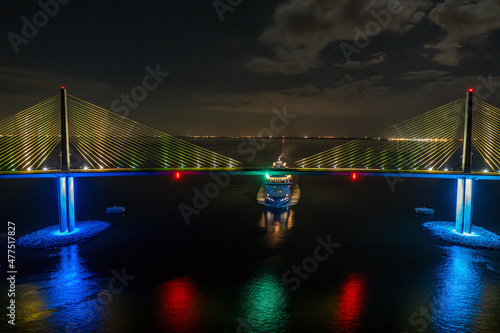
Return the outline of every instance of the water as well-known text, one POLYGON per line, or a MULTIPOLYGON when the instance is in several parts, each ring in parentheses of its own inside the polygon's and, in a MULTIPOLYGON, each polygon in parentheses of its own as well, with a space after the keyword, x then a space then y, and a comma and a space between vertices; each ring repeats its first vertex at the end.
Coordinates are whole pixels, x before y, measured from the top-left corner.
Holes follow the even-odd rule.
MULTIPOLYGON (((394 185, 394 192, 384 177, 361 177, 354 181, 348 177, 300 176, 293 180, 300 185, 300 202, 287 210, 273 211, 255 202, 264 176, 232 176, 229 184, 186 224, 178 208, 181 203, 193 206, 194 188, 202 190, 213 179, 207 175, 183 175, 179 180, 174 177, 126 177, 78 179, 76 188, 77 204, 77 219, 101 219, 112 223, 113 228, 88 243, 56 250, 17 252, 17 313, 16 330, 6 323, 7 284, 3 279, 0 285, 2 305, 1 332, 360 332, 386 331, 391 332, 500 332, 500 252, 476 250, 441 244, 431 239, 421 228, 422 223, 431 220, 454 220, 456 181, 437 179, 407 179, 394 185), (435 208, 436 216, 415 216, 411 210, 419 205, 435 208), (105 207, 122 204, 127 210, 124 216, 106 216, 105 207), (329 239, 337 246, 327 250, 320 245, 329 239), (117 276, 125 275, 121 283, 117 276)), ((6 231, 6 220, 16 222, 17 237, 57 222, 56 187, 55 180, 1 180, 1 217, 6 231)), ((480 180, 475 187, 474 223, 500 234, 500 209, 494 200, 500 193, 498 183, 480 180)), ((282 147, 277 144, 262 151, 253 163, 270 163, 282 147)), ((233 152, 238 143, 235 139, 221 148, 220 144, 206 141, 202 144, 233 152)), ((297 143, 292 149, 303 158, 306 152, 297 143)), ((5 254, 5 239, 1 238, 1 251, 5 254)), ((6 260, 2 254, 2 275, 6 260)), ((316 144, 316 151, 326 148, 316 144)))

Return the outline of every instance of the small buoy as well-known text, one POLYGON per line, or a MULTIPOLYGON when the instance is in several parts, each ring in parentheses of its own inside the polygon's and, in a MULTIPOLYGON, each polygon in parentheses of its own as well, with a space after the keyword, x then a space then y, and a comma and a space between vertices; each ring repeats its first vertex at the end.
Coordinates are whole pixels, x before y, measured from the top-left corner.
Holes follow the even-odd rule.
POLYGON ((119 213, 124 213, 125 211, 125 207, 121 207, 113 206, 115 207, 110 207, 106 208, 106 213, 114 214, 119 213))
POLYGON ((414 212, 418 214, 430 215, 434 214, 434 210, 430 208, 423 207, 419 207, 414 209, 414 212))

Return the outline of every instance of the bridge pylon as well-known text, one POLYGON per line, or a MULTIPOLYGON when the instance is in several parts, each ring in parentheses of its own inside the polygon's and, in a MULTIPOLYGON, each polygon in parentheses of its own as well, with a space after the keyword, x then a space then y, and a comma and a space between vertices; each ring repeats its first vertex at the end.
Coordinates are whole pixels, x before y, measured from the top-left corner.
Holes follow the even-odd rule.
POLYGON ((473 100, 473 89, 468 89, 466 96, 465 104, 464 127, 463 149, 462 162, 462 172, 466 173, 470 173, 471 171, 472 154, 471 150, 472 144, 472 122, 473 100))
POLYGON ((68 122, 67 97, 66 87, 61 87, 61 92, 60 90, 61 96, 61 171, 69 171, 71 166, 70 164, 69 145, 68 122))
MULTIPOLYGON (((59 197, 58 206, 60 233, 69 232, 73 232, 75 229, 75 216, 74 177, 60 176, 58 179, 58 193, 59 197)), ((70 171, 71 166, 70 163, 69 144, 68 121, 67 96, 66 88, 62 86, 60 91, 61 95, 61 171, 70 171)))
MULTIPOLYGON (((472 231, 472 225, 473 191, 474 179, 466 176, 463 178, 457 180, 457 203, 455 227, 455 231, 461 234, 465 233, 470 234, 472 231)), ((467 92, 465 101, 464 132, 463 144, 462 167, 462 172, 465 173, 470 174, 471 170, 472 154, 471 150, 472 144, 472 122, 473 100, 473 89, 469 89, 467 92)))

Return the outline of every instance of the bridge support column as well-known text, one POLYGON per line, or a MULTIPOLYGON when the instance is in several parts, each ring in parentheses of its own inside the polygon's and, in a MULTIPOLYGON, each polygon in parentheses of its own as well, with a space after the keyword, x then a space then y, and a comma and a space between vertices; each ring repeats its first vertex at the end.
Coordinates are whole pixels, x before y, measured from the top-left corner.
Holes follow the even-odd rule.
POLYGON ((66 87, 61 87, 61 171, 69 171, 71 167, 70 162, 69 146, 68 123, 67 97, 66 87))
POLYGON ((474 180, 470 178, 465 178, 463 179, 458 179, 457 186, 457 197, 456 220, 455 231, 460 234, 467 233, 469 234, 472 233, 472 219, 473 197, 473 184, 474 180))
POLYGON ((59 195, 59 204, 58 206, 60 231, 61 233, 68 232, 73 232, 75 229, 75 212, 74 205, 75 201, 74 190, 74 177, 59 177, 58 181, 59 195))

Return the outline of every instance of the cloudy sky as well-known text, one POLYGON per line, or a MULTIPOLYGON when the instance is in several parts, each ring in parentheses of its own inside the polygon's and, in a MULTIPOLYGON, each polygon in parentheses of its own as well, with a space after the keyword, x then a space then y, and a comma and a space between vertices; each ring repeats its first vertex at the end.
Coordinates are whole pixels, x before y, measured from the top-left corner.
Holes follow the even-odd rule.
POLYGON ((475 86, 487 102, 500 107, 500 2, 496 0, 409 0, 393 1, 371 0, 226 0, 112 1, 43 0, 38 1, 2 1, 0 5, 0 26, 2 38, 0 49, 0 120, 57 94, 61 85, 67 86, 69 93, 107 109, 123 113, 132 119, 174 135, 256 135, 260 129, 268 127, 276 109, 297 115, 280 135, 332 135, 353 136, 376 135, 387 126, 465 96, 466 89, 475 86), (158 71, 158 82, 148 73, 158 71), (128 102, 122 99, 124 95, 135 96, 128 102))

